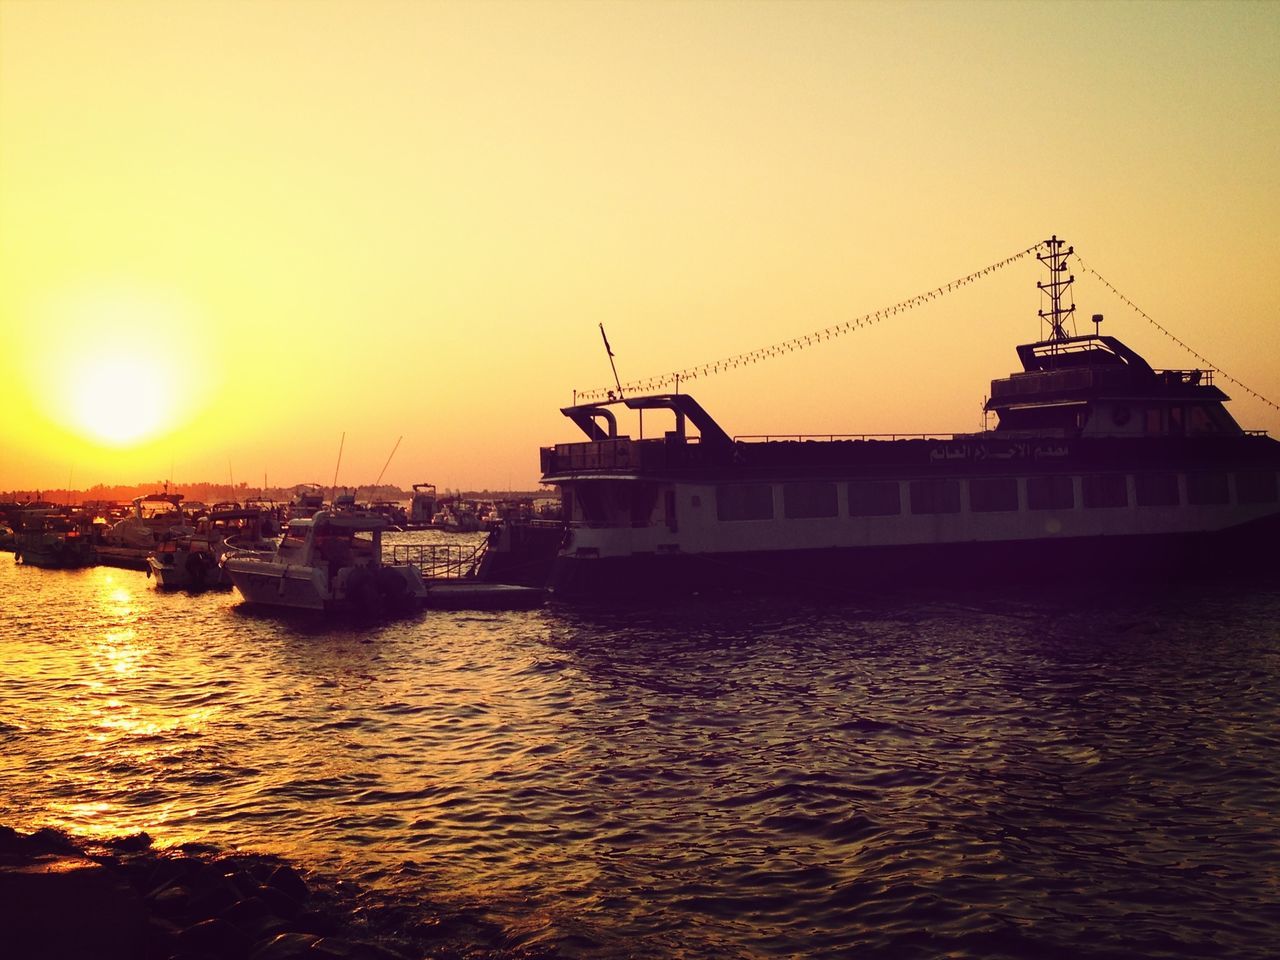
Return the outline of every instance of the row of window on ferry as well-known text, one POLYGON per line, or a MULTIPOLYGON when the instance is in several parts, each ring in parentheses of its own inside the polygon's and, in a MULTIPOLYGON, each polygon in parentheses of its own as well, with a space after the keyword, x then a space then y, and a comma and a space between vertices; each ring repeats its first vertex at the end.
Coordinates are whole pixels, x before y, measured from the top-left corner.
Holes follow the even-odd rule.
MULTIPOLYGON (((903 487, 911 514, 940 514, 961 512, 963 486, 967 488, 970 512, 1018 511, 1021 507, 1019 485, 1025 485, 1025 508, 1032 510, 1068 510, 1077 507, 1077 479, 1083 508, 1117 508, 1130 506, 1226 505, 1235 502, 1241 504, 1264 504, 1278 501, 1277 474, 1273 471, 1240 471, 1232 476, 1224 472, 1185 473, 1183 485, 1175 472, 1147 472, 1130 475, 1115 473, 1078 476, 988 477, 961 479, 944 478, 904 481, 798 482, 781 484, 783 514, 788 520, 839 517, 838 487, 846 487, 848 516, 889 516, 904 513, 903 487)), ((767 483, 723 484, 716 489, 717 518, 721 521, 774 519, 774 486, 767 483)))

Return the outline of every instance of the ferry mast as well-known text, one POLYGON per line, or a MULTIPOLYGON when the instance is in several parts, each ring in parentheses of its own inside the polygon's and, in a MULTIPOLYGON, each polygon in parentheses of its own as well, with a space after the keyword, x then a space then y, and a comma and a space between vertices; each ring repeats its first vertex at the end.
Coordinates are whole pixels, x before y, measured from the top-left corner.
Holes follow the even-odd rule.
POLYGON ((1049 296, 1050 310, 1040 309, 1038 314, 1042 321, 1047 320, 1051 326, 1048 342, 1064 341, 1070 338, 1065 328, 1066 321, 1074 317, 1075 305, 1069 290, 1075 277, 1068 273, 1068 262, 1075 249, 1071 245, 1062 250, 1065 242, 1054 236, 1043 243, 1046 252, 1036 254, 1038 260, 1047 265, 1050 277, 1048 283, 1037 281, 1037 288, 1049 296), (1064 294, 1070 302, 1063 306, 1064 294))

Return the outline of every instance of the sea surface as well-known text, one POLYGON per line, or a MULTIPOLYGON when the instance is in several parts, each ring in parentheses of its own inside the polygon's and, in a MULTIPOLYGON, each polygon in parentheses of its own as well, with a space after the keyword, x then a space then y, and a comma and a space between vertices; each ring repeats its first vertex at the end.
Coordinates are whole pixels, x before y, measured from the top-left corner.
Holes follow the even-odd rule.
POLYGON ((1275 958, 1280 936, 1280 582, 1074 588, 1064 571, 1041 591, 771 599, 744 597, 618 608, 553 606, 530 612, 431 612, 374 625, 254 612, 233 593, 162 593, 140 572, 103 568, 66 572, 24 568, 0 553, 0 821, 25 830, 48 825, 95 836, 147 831, 160 845, 200 840, 228 849, 279 853, 375 892, 424 925, 448 911, 485 917, 486 949, 568 957, 1275 958))

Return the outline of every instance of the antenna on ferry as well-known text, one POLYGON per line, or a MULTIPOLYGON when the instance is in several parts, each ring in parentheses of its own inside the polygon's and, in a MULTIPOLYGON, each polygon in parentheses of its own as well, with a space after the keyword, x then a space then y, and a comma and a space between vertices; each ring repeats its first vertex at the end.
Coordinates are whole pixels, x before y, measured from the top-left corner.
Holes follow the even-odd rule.
POLYGON ((617 388, 617 394, 620 399, 624 395, 621 387, 614 360, 614 354, 611 348, 602 322, 600 322, 599 327, 610 362, 617 388))
POLYGON ((1075 306, 1073 300, 1065 307, 1062 302, 1064 294, 1068 294, 1075 277, 1067 273, 1069 257, 1073 254, 1075 248, 1068 246, 1064 252, 1062 248, 1065 242, 1053 236, 1042 244, 1048 251, 1044 253, 1037 253, 1037 259, 1046 264, 1050 273, 1049 283, 1037 282, 1037 288, 1050 297, 1050 307, 1048 311, 1041 309, 1038 314, 1042 320, 1048 320, 1051 326, 1049 341, 1060 341, 1068 339, 1064 324, 1073 317, 1075 306))

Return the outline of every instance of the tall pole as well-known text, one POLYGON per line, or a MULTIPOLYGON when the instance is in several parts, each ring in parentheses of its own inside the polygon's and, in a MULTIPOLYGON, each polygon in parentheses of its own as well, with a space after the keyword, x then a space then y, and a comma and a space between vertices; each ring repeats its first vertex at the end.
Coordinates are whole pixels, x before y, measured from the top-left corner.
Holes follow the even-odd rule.
POLYGON ((614 360, 614 354, 611 348, 602 322, 600 322, 599 327, 610 361, 612 371, 615 378, 615 383, 617 387, 617 394, 620 399, 624 395, 622 391, 614 360))
POLYGON ((397 440, 382 470, 378 476, 374 486, 377 487, 380 483, 383 476, 404 436, 401 435, 397 440))
POLYGON ((340 444, 331 491, 331 504, 335 501, 336 495, 336 484, 342 456, 343 449, 345 441, 345 430, 341 436, 340 444))

